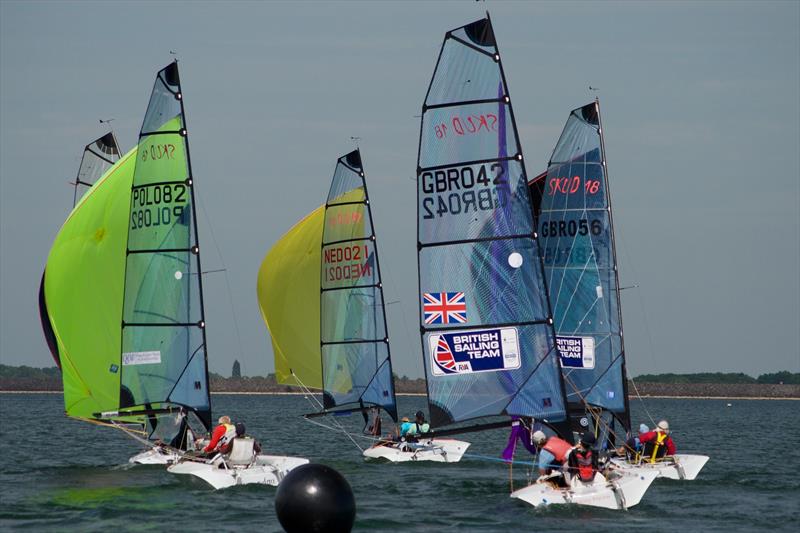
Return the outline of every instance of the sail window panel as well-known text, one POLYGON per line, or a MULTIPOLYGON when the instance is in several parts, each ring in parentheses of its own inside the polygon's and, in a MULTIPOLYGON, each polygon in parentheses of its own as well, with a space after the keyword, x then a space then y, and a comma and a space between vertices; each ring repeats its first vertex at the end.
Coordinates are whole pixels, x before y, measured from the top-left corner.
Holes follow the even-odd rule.
MULTIPOLYGON (((185 138, 175 133, 164 133, 166 134, 145 136, 140 138, 134 182, 134 188, 143 185, 171 182, 189 187, 185 182, 189 176, 185 138)), ((170 192, 176 197, 181 196, 181 189, 176 189, 173 185, 173 191, 160 191, 164 194, 160 201, 170 202, 170 192)), ((155 198, 148 197, 146 200, 153 202, 155 198)))
POLYGON ((440 334, 436 332, 428 332, 423 339, 429 399, 434 407, 431 411, 432 423, 436 426, 480 417, 504 414, 515 414, 540 418, 564 416, 564 407, 560 390, 559 370, 555 359, 548 348, 553 343, 548 325, 513 326, 519 346, 518 360, 510 366, 518 365, 518 368, 502 368, 497 371, 477 371, 477 359, 469 360, 465 357, 460 357, 459 365, 469 363, 469 370, 462 367, 457 373, 440 364, 441 354, 436 341, 440 334))
POLYGON ((323 244, 369 238, 374 235, 367 204, 363 203, 352 204, 329 206, 325 212, 325 217, 323 237, 323 244))
POLYGON ((330 343, 367 340, 372 341, 386 339, 385 323, 382 315, 383 301, 382 291, 377 287, 361 288, 326 291, 321 294, 320 304, 321 326, 320 331, 322 343, 330 343))
POLYGON ((428 328, 454 328, 466 326, 547 320, 547 304, 542 291, 519 289, 542 286, 539 263, 534 240, 522 238, 491 241, 474 242, 424 248, 419 253, 420 270, 421 314, 422 324, 428 328), (433 300, 447 298, 452 300, 450 295, 463 293, 464 312, 447 304, 440 311, 433 300))
POLYGON ((455 166, 471 161, 494 160, 516 155, 518 151, 516 137, 513 130, 509 106, 505 103, 482 103, 440 108, 429 109, 424 112, 420 148, 419 166, 423 168, 446 165, 455 166))
POLYGON ((617 309, 618 305, 616 293, 613 289, 615 277, 613 271, 592 269, 566 269, 555 268, 546 270, 550 292, 556 330, 559 335, 602 334, 619 329, 617 309))
POLYGON ((128 326, 123 328, 122 339, 121 376, 121 407, 141 406, 148 403, 167 402, 180 379, 183 387, 195 388, 195 381, 201 381, 196 394, 187 395, 187 390, 177 393, 179 399, 191 399, 199 401, 201 405, 207 406, 208 394, 205 378, 205 358, 202 331, 198 326, 128 326), (203 368, 202 373, 197 366, 198 361, 202 362, 203 368), (189 375, 183 380, 188 369, 189 375))
POLYGON ((177 96, 180 90, 177 78, 177 66, 174 62, 160 72, 156 79, 140 133, 145 134, 156 132, 160 130, 173 131, 179 131, 184 128, 181 101, 177 96), (162 127, 169 122, 173 122, 169 128, 162 127))
POLYGON ((580 161, 573 161, 566 163, 553 165, 549 167, 544 185, 541 206, 542 211, 565 209, 605 209, 607 205, 603 166, 599 163, 580 161))
POLYGON ((599 127, 579 119, 573 112, 568 120, 551 157, 551 163, 564 163, 572 161, 601 162, 599 127))
POLYGON ((123 320, 127 323, 173 323, 177 324, 194 323, 201 321, 200 292, 195 256, 190 252, 163 252, 151 253, 129 254, 127 259, 126 280, 123 313, 123 320))
POLYGON ((578 401, 582 398, 589 404, 602 407, 615 412, 625 412, 625 406, 624 390, 621 350, 621 342, 619 336, 608 336, 595 347, 596 363, 595 372, 587 372, 576 369, 565 375, 565 382, 568 398, 578 401))
POLYGON ((419 197, 418 217, 419 239, 422 244, 457 240, 474 239, 498 236, 532 235, 533 228, 528 187, 521 163, 517 161, 502 161, 460 166, 444 169, 424 171, 417 177, 421 183, 419 197))
POLYGON ((357 171, 341 162, 338 162, 335 170, 327 200, 328 206, 340 203, 364 201, 366 197, 363 177, 357 171))
POLYGON ((427 106, 475 100, 502 98, 505 94, 500 71, 498 64, 493 57, 477 51, 453 39, 448 39, 443 46, 442 53, 426 101, 427 106))
POLYGON ((613 268, 612 258, 610 226, 608 212, 603 210, 567 211, 546 211, 539 216, 539 243, 545 268, 567 268, 581 270, 604 270, 613 268))
POLYGON ((394 403, 393 391, 391 387, 388 345, 381 341, 369 343, 323 345, 322 350, 322 361, 325 391, 334 400, 334 405, 338 407, 359 402, 360 399, 366 404, 372 404, 389 407, 394 403))
POLYGON ((374 285, 380 282, 380 278, 377 266, 375 251, 375 242, 371 240, 361 240, 323 246, 322 251, 321 288, 326 289, 370 285, 374 285))

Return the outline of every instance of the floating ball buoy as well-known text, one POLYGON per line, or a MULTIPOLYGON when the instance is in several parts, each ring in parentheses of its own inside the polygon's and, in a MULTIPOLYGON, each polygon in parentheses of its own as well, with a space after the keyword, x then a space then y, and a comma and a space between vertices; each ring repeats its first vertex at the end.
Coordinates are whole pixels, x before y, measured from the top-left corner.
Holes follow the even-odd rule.
POLYGON ((279 484, 275 499, 275 509, 281 525, 287 533, 302 532, 350 532, 355 519, 356 507, 353 492, 347 480, 338 472, 332 468, 321 464, 305 464, 291 470, 279 484))

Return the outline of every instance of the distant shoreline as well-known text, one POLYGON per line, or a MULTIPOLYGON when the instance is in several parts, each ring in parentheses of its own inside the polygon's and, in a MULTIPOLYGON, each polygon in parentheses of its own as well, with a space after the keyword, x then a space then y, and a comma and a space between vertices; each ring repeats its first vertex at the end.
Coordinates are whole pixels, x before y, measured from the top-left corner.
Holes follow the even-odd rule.
MULTIPOLYGON (((763 396, 759 397, 739 396, 701 396, 679 395, 642 395, 640 399, 685 399, 708 400, 756 400, 760 401, 764 400, 783 401, 800 401, 800 397, 771 397, 763 396)), ((235 395, 284 396, 303 396, 308 393, 296 392, 264 392, 256 391, 248 392, 212 391, 211 395, 235 395)), ((62 394, 62 391, 44 390, 0 390, 0 394, 62 394)), ((397 393, 396 396, 425 397, 425 393, 397 393)), ((628 399, 633 400, 638 398, 632 395, 628 399)))

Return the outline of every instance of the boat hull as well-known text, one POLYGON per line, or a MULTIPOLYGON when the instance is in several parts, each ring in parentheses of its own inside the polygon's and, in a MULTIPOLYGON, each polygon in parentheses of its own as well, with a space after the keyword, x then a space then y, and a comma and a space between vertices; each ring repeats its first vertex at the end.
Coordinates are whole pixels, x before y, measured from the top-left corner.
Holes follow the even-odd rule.
POLYGON ((453 439, 433 439, 414 443, 402 443, 378 444, 363 451, 363 457, 370 459, 383 459, 393 462, 424 461, 442 462, 449 463, 459 462, 471 443, 453 439))
POLYGON ((287 456, 258 455, 253 464, 246 466, 229 466, 219 457, 210 462, 200 462, 189 460, 183 460, 167 468, 170 473, 181 475, 192 475, 201 479, 217 490, 239 485, 258 484, 277 486, 289 471, 298 466, 309 463, 309 459, 287 456))
POLYGON ((572 504, 612 509, 626 509, 638 504, 652 482, 659 475, 655 470, 641 472, 620 474, 614 480, 608 480, 599 473, 592 483, 583 483, 574 479, 569 488, 558 488, 549 483, 535 483, 512 493, 510 497, 520 499, 534 506, 543 506, 563 504, 572 504))
POLYGON ((630 472, 657 471, 660 477, 677 480, 694 480, 709 459, 707 455, 677 454, 668 459, 651 464, 646 462, 636 463, 632 463, 622 458, 615 458, 611 460, 612 464, 621 471, 630 472))
POLYGON ((154 447, 133 456, 129 459, 129 463, 141 465, 170 465, 180 461, 181 455, 173 451, 158 447, 154 447))

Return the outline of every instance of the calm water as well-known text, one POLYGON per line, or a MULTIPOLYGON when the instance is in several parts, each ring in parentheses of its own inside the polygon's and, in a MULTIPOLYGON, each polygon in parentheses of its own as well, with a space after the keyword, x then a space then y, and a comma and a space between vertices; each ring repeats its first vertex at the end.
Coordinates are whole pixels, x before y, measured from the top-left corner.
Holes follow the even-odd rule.
MULTIPOLYGON (((693 400, 647 400, 646 407, 655 417, 668 416, 679 451, 706 453, 712 457, 695 482, 656 480, 640 504, 627 512, 561 506, 538 510, 509 497, 510 476, 507 465, 471 456, 451 465, 366 463, 350 440, 299 418, 310 408, 302 396, 213 396, 215 416, 226 413, 247 423, 248 431, 261 439, 266 452, 302 456, 338 469, 353 486, 357 507, 356 531, 510 531, 515 530, 622 531, 708 531, 795 530, 800 509, 800 461, 792 455, 800 442, 797 401, 743 401, 693 400)), ((126 467, 127 458, 140 448, 119 432, 64 418, 61 395, 0 395, 0 454, 4 459, 0 472, 0 530, 12 529, 89 531, 189 529, 195 531, 245 530, 281 531, 274 510, 275 487, 247 486, 218 491, 191 477, 170 475, 160 467, 126 467)), ((469 435, 471 455, 498 457, 507 437, 505 430, 469 435)), ((400 412, 410 414, 426 405, 423 397, 400 397, 400 412)), ((524 487, 527 466, 514 465, 514 488, 524 487)), ((634 423, 645 421, 641 403, 634 402, 634 423)), ((360 429, 359 417, 341 418, 343 424, 360 429)))

